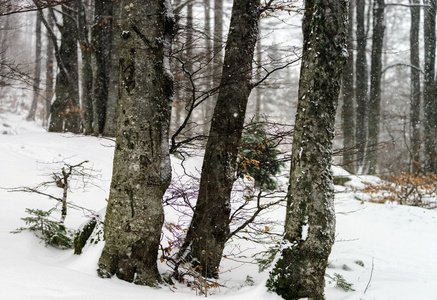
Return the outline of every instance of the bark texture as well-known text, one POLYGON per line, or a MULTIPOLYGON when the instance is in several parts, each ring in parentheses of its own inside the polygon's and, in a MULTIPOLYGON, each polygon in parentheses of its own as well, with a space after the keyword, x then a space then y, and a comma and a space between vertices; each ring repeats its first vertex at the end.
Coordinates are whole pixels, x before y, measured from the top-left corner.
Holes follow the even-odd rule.
POLYGON ((184 248, 190 252, 192 265, 200 265, 202 275, 209 277, 217 277, 224 246, 229 236, 229 218, 231 210, 230 201, 231 191, 236 175, 236 162, 242 131, 248 98, 252 87, 250 82, 252 70, 252 61, 258 33, 258 21, 260 13, 260 0, 239 0, 234 2, 223 67, 221 86, 214 112, 208 141, 206 147, 202 169, 198 200, 191 224, 187 234, 184 248))
POLYGON ((382 53, 385 27, 384 18, 385 0, 374 0, 373 19, 373 30, 370 79, 371 83, 370 90, 368 124, 367 161, 368 174, 375 174, 377 165, 380 122, 381 93, 382 63, 382 53))
POLYGON ((332 141, 334 134, 334 124, 340 87, 340 81, 344 63, 347 57, 347 0, 305 0, 305 11, 303 24, 304 44, 299 89, 299 96, 291 160, 290 180, 282 257, 278 261, 267 283, 268 288, 286 299, 296 299, 308 297, 310 299, 323 299, 325 269, 335 236, 334 194, 331 170, 332 141))
POLYGON ((173 18, 163 0, 146 1, 138 0, 123 1, 121 24, 122 36, 120 46, 120 104, 112 180, 104 231, 106 243, 99 261, 98 273, 102 277, 109 277, 114 274, 121 279, 143 285, 156 286, 161 279, 157 267, 157 257, 163 219, 162 197, 171 180, 171 168, 169 155, 168 136, 173 88, 173 82, 169 69, 168 55, 171 44, 170 40, 173 30, 173 18))

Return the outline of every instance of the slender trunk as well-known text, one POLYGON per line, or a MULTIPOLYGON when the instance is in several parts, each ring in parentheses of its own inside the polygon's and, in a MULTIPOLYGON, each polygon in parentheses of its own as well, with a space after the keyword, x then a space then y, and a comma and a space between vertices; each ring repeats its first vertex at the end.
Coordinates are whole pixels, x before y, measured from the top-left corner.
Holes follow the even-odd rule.
POLYGON ((93 73, 91 64, 92 56, 92 46, 89 41, 89 32, 88 28, 86 10, 85 12, 84 4, 81 2, 79 6, 78 19, 78 29, 80 46, 82 58, 82 106, 84 113, 84 130, 85 134, 92 134, 93 115, 92 98, 93 77, 93 73))
MULTIPOLYGON (((214 29, 213 52, 213 88, 220 86, 223 64, 223 53, 222 51, 224 43, 223 40, 223 0, 214 0, 214 29)), ((213 112, 216 105, 218 94, 216 94, 212 97, 212 101, 211 106, 213 112)))
MULTIPOLYGON (((256 53, 257 73, 257 80, 261 80, 262 60, 262 53, 261 32, 261 28, 260 26, 256 49, 256 53)), ((260 119, 261 104, 262 96, 261 90, 259 86, 254 90, 256 91, 255 106, 255 120, 257 123, 260 119)))
POLYGON ((169 67, 169 55, 174 22, 168 0, 151 0, 146 2, 141 0, 125 0, 123 4, 121 19, 120 64, 120 105, 111 186, 104 231, 105 245, 99 261, 98 273, 101 277, 108 278, 115 274, 121 279, 143 285, 156 286, 161 280, 157 267, 157 258, 164 218, 162 198, 171 180, 171 170, 168 140, 168 131, 170 122, 173 82, 169 67))
POLYGON ((425 153, 425 171, 428 172, 437 173, 437 108, 435 80, 435 65, 436 43, 436 0, 425 0, 424 3, 427 7, 424 13, 424 40, 425 44, 424 51, 425 51, 424 56, 425 63, 424 68, 424 115, 425 119, 424 123, 425 153))
POLYGON ((345 50, 347 46, 347 0, 306 0, 303 25, 304 44, 299 86, 298 104, 291 159, 290 180, 282 255, 278 261, 267 282, 268 288, 288 300, 304 298, 315 299, 324 299, 325 272, 335 235, 334 193, 331 170, 332 140, 334 136, 334 125, 342 71, 346 59, 345 50))
POLYGON ((352 150, 355 146, 355 135, 354 137, 355 127, 354 102, 354 53, 353 55, 354 47, 353 42, 354 40, 353 33, 355 1, 351 1, 349 6, 348 41, 348 51, 349 55, 345 64, 342 76, 343 105, 342 108, 342 120, 343 144, 343 167, 350 172, 354 172, 354 166, 355 156, 352 150))
MULTIPOLYGON (((47 126, 49 121, 51 104, 54 94, 54 68, 55 64, 54 49, 53 39, 51 38, 49 33, 47 33, 46 57, 46 70, 45 91, 45 95, 44 118, 44 123, 43 121, 44 126, 47 126)), ((48 18, 48 24, 52 29, 54 26, 54 21, 51 15, 49 13, 48 18)))
MULTIPOLYGON (((421 130, 420 120, 421 108, 421 98, 420 75, 419 33, 420 27, 420 7, 416 6, 412 6, 410 9, 411 15, 410 42, 410 47, 411 77, 410 107, 410 147, 411 171, 415 173, 420 170, 421 130)), ((416 5, 420 5, 420 0, 410 0, 410 4, 416 5)))
MULTIPOLYGON (((61 34, 61 45, 59 49, 59 57, 61 64, 58 62, 59 72, 56 78, 56 88, 55 86, 56 100, 51 104, 50 115, 51 115, 49 129, 50 132, 59 132, 68 131, 76 133, 80 132, 81 111, 79 107, 78 57, 77 50, 77 26, 76 19, 69 7, 62 6, 63 18, 63 24, 60 28, 61 34)), ((69 6, 77 11, 79 2, 77 0, 70 2, 69 6)))
POLYGON ((356 34, 357 46, 356 69, 356 99, 357 103, 356 114, 356 128, 355 135, 357 151, 357 155, 356 158, 358 166, 362 166, 364 162, 365 150, 367 137, 366 132, 367 134, 368 115, 367 111, 368 103, 368 79, 366 46, 367 44, 367 36, 365 26, 365 0, 356 0, 356 34))
MULTIPOLYGON (((211 90, 212 86, 213 67, 212 64, 213 55, 212 51, 211 28, 211 16, 210 12, 211 8, 210 6, 211 0, 204 0, 205 19, 204 29, 206 38, 205 41, 205 50, 206 54, 205 59, 208 64, 206 69, 205 82, 205 90, 207 91, 211 90)), ((205 136, 208 135, 212 116, 212 113, 214 109, 211 96, 203 103, 203 132, 205 136)))
POLYGON ((372 43, 371 70, 370 79, 371 83, 369 104, 368 125, 368 138, 366 154, 367 153, 367 164, 369 174, 375 174, 377 166, 379 137, 380 119, 381 94, 382 56, 383 44, 385 27, 384 18, 384 14, 385 4, 384 0, 375 0, 374 4, 373 33, 372 43))
POLYGON ((105 127, 103 132, 105 136, 115 136, 116 134, 118 105, 118 93, 119 71, 119 61, 120 53, 119 49, 121 33, 120 26, 121 2, 113 2, 113 11, 112 30, 111 39, 112 37, 111 45, 109 78, 108 95, 105 127))
POLYGON ((109 75, 110 70, 111 44, 113 5, 113 0, 100 0, 95 2, 95 22, 92 28, 92 36, 94 49, 95 67, 94 79, 93 112, 93 130, 95 134, 99 134, 103 133, 106 120, 106 116, 108 97, 109 75))
POLYGON ((35 53, 35 67, 33 87, 33 99, 29 113, 25 120, 30 121, 35 120, 35 116, 37 108, 38 101, 40 93, 40 87, 39 89, 40 84, 41 72, 41 50, 42 46, 41 33, 41 17, 40 13, 36 13, 36 21, 35 34, 36 38, 35 53))
POLYGON ((252 61, 258 33, 258 20, 260 13, 260 0, 240 0, 233 3, 230 29, 226 46, 222 75, 221 86, 214 112, 208 141, 206 147, 196 208, 185 240, 183 253, 189 248, 193 264, 199 264, 202 275, 209 277, 217 277, 224 247, 229 235, 229 218, 231 210, 230 199, 232 187, 235 180, 237 155, 241 137, 248 98, 251 90, 252 61))

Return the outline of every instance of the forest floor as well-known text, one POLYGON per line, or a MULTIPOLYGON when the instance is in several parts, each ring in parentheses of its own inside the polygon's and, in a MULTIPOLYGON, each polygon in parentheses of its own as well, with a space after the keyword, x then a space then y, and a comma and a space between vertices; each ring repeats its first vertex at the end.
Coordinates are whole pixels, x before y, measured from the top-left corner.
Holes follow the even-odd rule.
MULTIPOLYGON (((7 191, 7 188, 32 187, 50 179, 52 173, 60 171, 63 163, 76 164, 86 160, 92 178, 73 181, 68 197, 72 203, 96 211, 104 211, 107 201, 112 170, 113 140, 95 137, 48 133, 38 124, 23 121, 23 116, 0 112, 0 266, 0 299, 91 299, 95 300, 124 299, 197 299, 199 291, 180 283, 172 285, 163 285, 160 289, 138 286, 116 279, 100 279, 96 273, 97 263, 104 242, 86 246, 82 255, 74 255, 72 250, 62 250, 46 245, 28 230, 14 235, 10 232, 26 225, 21 219, 26 216, 25 208, 49 210, 57 203, 43 195, 7 191)), ((371 299, 416 300, 437 299, 437 211, 391 203, 378 204, 367 201, 368 196, 350 187, 360 186, 363 180, 377 180, 376 178, 351 176, 352 180, 347 187, 336 186, 336 214, 337 218, 336 241, 331 254, 327 271, 325 293, 328 300, 351 299, 371 299), (351 284, 352 290, 347 292, 336 285, 341 285, 342 279, 351 284)), ((234 239, 227 248, 228 258, 224 259, 219 282, 220 287, 208 289, 208 297, 215 299, 239 299, 264 300, 281 298, 266 291, 265 284, 269 270, 259 273, 257 265, 253 263, 253 255, 262 250, 264 246, 252 244, 247 241, 234 239)), ((66 221, 67 228, 77 229, 90 215, 88 211, 70 209, 66 221)), ((284 212, 281 207, 266 214, 263 219, 275 221, 284 219, 284 212)), ((186 169, 193 172, 200 168, 201 158, 197 157, 184 162, 186 169)), ((166 208, 166 222, 179 222, 178 216, 166 208)), ((180 159, 172 158, 174 173, 182 172, 180 159)), ((63 190, 51 186, 45 192, 60 196, 63 190)), ((168 268, 165 263, 158 262, 160 270, 164 273, 168 268)), ((279 225, 271 225, 272 229, 281 230, 279 225)), ((335 168, 334 173, 340 174, 343 170, 335 168)), ((162 243, 167 243, 165 236, 162 243)))

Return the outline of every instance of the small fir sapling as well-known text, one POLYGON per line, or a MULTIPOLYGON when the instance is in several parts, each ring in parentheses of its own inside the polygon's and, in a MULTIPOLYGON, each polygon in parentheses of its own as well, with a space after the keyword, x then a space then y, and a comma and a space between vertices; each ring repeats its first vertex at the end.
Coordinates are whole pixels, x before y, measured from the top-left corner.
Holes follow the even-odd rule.
MULTIPOLYGON (((57 201, 54 207, 47 211, 36 209, 31 209, 27 208, 26 211, 30 216, 21 219, 29 226, 27 227, 22 227, 12 232, 17 233, 25 230, 29 230, 33 232, 48 245, 54 246, 62 249, 73 248, 73 231, 66 228, 64 224, 67 216, 67 207, 83 210, 94 215, 94 212, 86 208, 67 201, 68 192, 70 189, 70 182, 72 179, 81 181, 84 187, 95 175, 91 175, 93 170, 83 166, 89 161, 83 161, 77 164, 69 164, 62 160, 63 165, 60 172, 54 172, 50 174, 51 180, 43 182, 35 187, 27 187, 11 188, 7 190, 10 192, 20 192, 33 193, 45 196, 49 198, 57 201), (63 190, 62 197, 54 195, 46 191, 50 186, 55 186, 63 190), (51 215, 58 210, 59 203, 61 206, 61 214, 59 220, 51 215)), ((82 233, 77 235, 83 243, 85 237, 82 233)))

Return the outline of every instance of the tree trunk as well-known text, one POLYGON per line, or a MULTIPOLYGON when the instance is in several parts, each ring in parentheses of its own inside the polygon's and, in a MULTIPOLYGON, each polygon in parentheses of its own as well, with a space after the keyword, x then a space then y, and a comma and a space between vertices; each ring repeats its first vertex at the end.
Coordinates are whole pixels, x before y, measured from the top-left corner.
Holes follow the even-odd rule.
MULTIPOLYGON (((420 69, 419 39, 420 21, 420 6, 413 6, 410 8, 411 14, 410 43, 410 49, 411 77, 410 88, 411 86, 410 101, 410 155, 411 163, 410 167, 412 172, 416 172, 420 170, 420 159, 421 137, 420 125, 421 105, 420 69)), ((419 5, 421 0, 410 0, 410 4, 415 5, 419 5)))
POLYGON ((106 115, 106 120, 105 127, 103 132, 105 136, 115 136, 117 128, 118 96, 119 68, 119 61, 120 53, 119 49, 121 33, 120 26, 121 1, 113 3, 113 11, 112 30, 111 39, 112 37, 111 45, 109 78, 108 95, 106 115))
POLYGON ((354 46, 353 42, 354 40, 353 33, 355 1, 351 1, 349 6, 348 41, 348 51, 349 55, 345 64, 342 76, 343 105, 342 108, 342 120, 343 144, 343 167, 350 172, 354 172, 354 168, 355 156, 352 150, 355 146, 355 131, 354 98, 354 54, 353 56, 354 46))
POLYGON ((93 126, 93 99, 92 94, 93 82, 92 59, 92 54, 93 48, 89 41, 89 33, 87 21, 87 17, 85 9, 82 0, 79 6, 78 17, 78 29, 80 46, 82 58, 82 106, 84 113, 84 130, 85 134, 91 134, 93 126))
POLYGON ((33 87, 33 99, 29 113, 25 120, 30 121, 35 120, 35 116, 37 108, 40 91, 40 87, 39 89, 40 84, 41 72, 41 50, 42 46, 41 33, 41 16, 38 11, 36 14, 36 21, 35 34, 36 38, 35 53, 35 67, 33 87))
MULTIPOLYGON (((257 43, 256 48, 256 54, 257 74, 257 81, 261 80, 262 62, 262 53, 261 32, 261 25, 260 25, 257 43)), ((255 122, 259 122, 260 118, 261 104, 262 96, 261 89, 259 86, 254 90, 256 91, 255 106, 255 122)))
POLYGON ((379 137, 380 119, 381 94, 382 58, 383 43, 385 27, 384 20, 384 14, 385 4, 384 0, 375 0, 374 4, 373 23, 372 53, 371 56, 371 70, 370 79, 371 83, 369 104, 368 125, 367 157, 366 156, 367 161, 368 171, 369 174, 375 174, 377 166, 379 137))
POLYGON ((331 170, 332 140, 334 136, 334 124, 342 71, 347 55, 347 0, 305 0, 305 11, 303 25, 304 43, 299 88, 298 104, 292 149, 289 191, 287 201, 287 210, 282 255, 278 261, 267 282, 268 288, 286 299, 297 299, 307 297, 311 299, 323 299, 325 270, 335 237, 334 193, 331 170))
MULTIPOLYGON (((210 91, 212 87, 212 83, 213 69, 212 63, 213 55, 212 50, 211 29, 211 16, 210 12, 211 8, 210 6, 211 0, 204 0, 204 12, 205 10, 204 29, 206 38, 205 41, 205 50, 206 54, 205 59, 208 63, 206 70, 205 81, 205 91, 210 91)), ((212 101, 212 97, 208 97, 205 101, 202 106, 203 110, 203 134, 208 136, 212 114, 214 109, 212 101)))
POLYGON ((424 40, 425 44, 424 51, 425 51, 424 56, 425 63, 424 68, 424 115, 425 119, 424 123, 425 153, 425 171, 428 172, 437 173, 437 106, 435 80, 435 64, 436 42, 436 0, 425 0, 423 4, 428 5, 424 13, 424 40))
MULTIPOLYGON (((44 120, 43 122, 44 126, 47 126, 49 121, 51 104, 54 94, 54 68, 55 64, 53 39, 51 38, 49 33, 47 33, 46 58, 46 68, 45 97, 44 120)), ((54 25, 54 21, 50 14, 48 16, 48 25, 52 29, 54 25)))
MULTIPOLYGON (((56 100, 51 104, 50 114, 51 116, 49 128, 49 132, 58 132, 69 131, 75 133, 80 133, 81 111, 79 107, 79 94, 78 71, 77 36, 77 26, 76 19, 69 7, 62 6, 63 18, 63 25, 59 26, 61 33, 61 45, 59 51, 59 56, 62 63, 58 63, 59 67, 59 72, 56 78, 56 88, 55 86, 56 100)), ((77 11, 79 3, 77 0, 68 3, 72 9, 77 11)))
POLYGON ((355 136, 357 148, 357 154, 356 158, 358 166, 362 166, 364 162, 365 151, 367 135, 367 127, 368 121, 367 117, 368 97, 368 84, 367 61, 366 47, 367 43, 367 36, 365 26, 365 0, 356 0, 356 21, 357 25, 356 32, 357 47, 356 68, 356 99, 357 103, 356 116, 356 127, 355 136))
POLYGON ((109 75, 110 69, 111 45, 112 13, 113 1, 111 0, 100 0, 95 2, 95 22, 92 29, 92 35, 94 50, 95 67, 94 78, 93 113, 93 130, 95 134, 99 134, 103 133, 106 120, 106 114, 108 98, 109 75))
POLYGON ((164 217, 162 203, 162 197, 171 180, 171 170, 168 140, 168 133, 171 111, 171 99, 173 92, 173 81, 169 69, 169 54, 174 23, 168 1, 160 0, 147 1, 135 0, 128 0, 123 2, 121 25, 122 38, 120 44, 120 104, 111 188, 105 223, 104 234, 106 243, 99 261, 98 275, 106 278, 114 274, 121 279, 143 285, 156 286, 161 279, 157 267, 157 257, 164 217))
POLYGON ((196 207, 184 245, 184 253, 187 249, 191 251, 191 262, 195 265, 200 265, 202 275, 208 277, 217 277, 224 246, 229 236, 229 220, 231 209, 230 199, 232 187, 236 176, 236 162, 243 126, 248 98, 251 90, 252 61, 258 32, 258 20, 260 13, 260 0, 240 0, 234 2, 224 61, 219 93, 213 116, 202 168, 199 194, 196 207))
MULTIPOLYGON (((223 38, 223 0, 214 0, 214 16, 213 55, 214 55, 213 60, 213 88, 219 87, 221 80, 223 64, 223 47, 224 43, 223 38)), ((218 94, 214 94, 212 98, 209 102, 210 110, 211 114, 209 119, 212 120, 212 116, 217 102, 218 94)))

